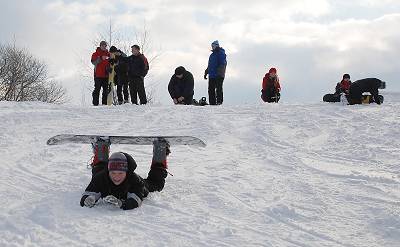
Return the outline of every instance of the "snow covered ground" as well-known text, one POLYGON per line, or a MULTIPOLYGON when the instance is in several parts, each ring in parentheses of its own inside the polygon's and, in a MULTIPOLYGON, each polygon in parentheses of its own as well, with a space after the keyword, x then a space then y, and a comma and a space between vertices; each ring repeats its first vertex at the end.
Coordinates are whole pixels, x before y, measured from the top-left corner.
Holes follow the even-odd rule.
MULTIPOLYGON (((314 104, 266 104, 210 107, 149 105, 145 106, 93 107, 61 106, 38 103, 0 102, 0 155, 2 159, 0 173, 0 246, 309 246, 400 246, 400 94, 385 95, 386 102, 381 106, 374 105, 348 106, 318 102, 314 104), (46 146, 46 139, 59 133, 131 135, 194 135, 208 143, 206 148, 193 148, 173 145, 169 160, 170 172, 175 176, 168 176, 164 191, 150 195, 138 210, 124 211, 101 205, 91 208, 82 208, 79 204, 81 194, 90 180, 91 172, 86 168, 91 156, 91 145, 70 144, 57 146, 46 146)), ((134 156, 138 164, 137 173, 146 177, 152 153, 151 146, 111 145, 112 151, 126 151, 134 156)))

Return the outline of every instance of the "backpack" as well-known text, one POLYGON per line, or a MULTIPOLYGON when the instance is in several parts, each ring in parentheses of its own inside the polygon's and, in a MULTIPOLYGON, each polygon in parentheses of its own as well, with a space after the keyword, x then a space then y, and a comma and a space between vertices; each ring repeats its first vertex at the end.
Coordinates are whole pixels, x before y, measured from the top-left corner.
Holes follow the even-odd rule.
POLYGON ((145 65, 144 72, 144 76, 146 76, 149 70, 149 66, 148 59, 143 55, 145 54, 141 54, 141 56, 143 60, 145 65))

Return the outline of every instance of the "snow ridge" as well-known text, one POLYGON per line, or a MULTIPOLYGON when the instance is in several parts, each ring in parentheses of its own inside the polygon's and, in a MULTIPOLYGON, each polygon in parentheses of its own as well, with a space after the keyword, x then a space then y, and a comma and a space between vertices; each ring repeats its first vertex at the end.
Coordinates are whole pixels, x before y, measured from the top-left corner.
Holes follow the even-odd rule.
MULTIPOLYGON (((0 142, 0 153, 3 158, 1 171, 0 191, 3 201, 0 206, 0 246, 247 246, 398 246, 400 239, 400 167, 398 154, 400 150, 400 103, 385 99, 385 105, 344 106, 337 104, 276 104, 206 107, 184 106, 143 106, 95 107, 59 106, 34 102, 28 103, 0 102, 1 127, 0 142), (192 135, 200 138, 208 144, 205 148, 173 146, 169 162, 170 172, 175 176, 168 176, 164 191, 150 195, 138 210, 124 211, 103 205, 83 209, 79 205, 80 196, 90 179, 91 172, 86 168, 91 156, 91 145, 69 144, 47 147, 46 142, 49 137, 61 133, 115 135, 192 135)), ((138 163, 137 174, 147 176, 152 151, 150 146, 111 145, 112 151, 124 151, 132 154, 138 163)))

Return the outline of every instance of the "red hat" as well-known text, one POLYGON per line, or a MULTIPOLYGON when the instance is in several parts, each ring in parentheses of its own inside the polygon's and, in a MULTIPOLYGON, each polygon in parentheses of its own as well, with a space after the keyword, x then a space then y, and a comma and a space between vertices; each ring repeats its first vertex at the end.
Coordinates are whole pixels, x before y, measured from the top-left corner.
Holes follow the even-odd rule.
POLYGON ((269 73, 277 73, 277 72, 276 68, 272 68, 274 67, 270 68, 269 73))

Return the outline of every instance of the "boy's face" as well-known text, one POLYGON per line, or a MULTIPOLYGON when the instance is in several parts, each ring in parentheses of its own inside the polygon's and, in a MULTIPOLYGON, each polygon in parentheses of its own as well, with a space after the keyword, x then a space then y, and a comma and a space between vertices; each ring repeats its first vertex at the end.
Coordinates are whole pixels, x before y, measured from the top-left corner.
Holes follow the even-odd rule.
POLYGON ((126 178, 127 173, 123 171, 110 171, 109 174, 109 176, 112 181, 115 185, 119 185, 124 182, 124 181, 126 178))
POLYGON ((132 47, 131 50, 133 55, 137 56, 140 52, 139 50, 134 47, 132 47))
POLYGON ((107 44, 101 44, 100 46, 101 50, 106 51, 107 51, 107 44))

